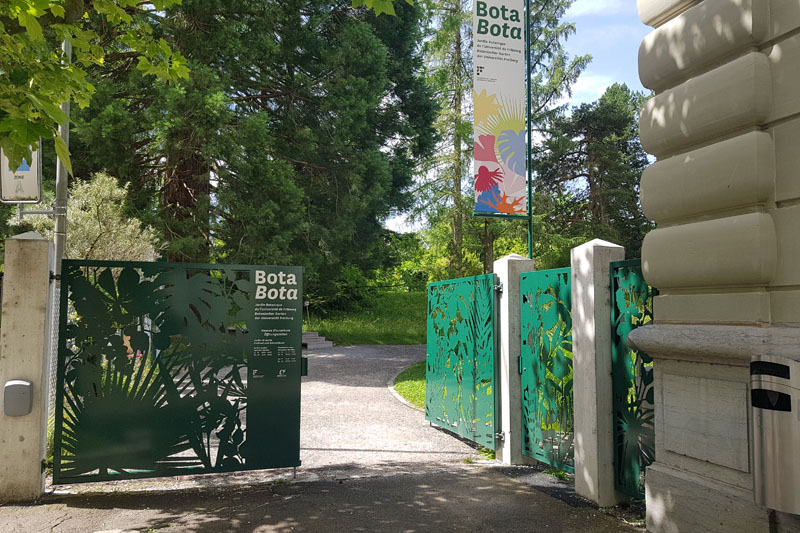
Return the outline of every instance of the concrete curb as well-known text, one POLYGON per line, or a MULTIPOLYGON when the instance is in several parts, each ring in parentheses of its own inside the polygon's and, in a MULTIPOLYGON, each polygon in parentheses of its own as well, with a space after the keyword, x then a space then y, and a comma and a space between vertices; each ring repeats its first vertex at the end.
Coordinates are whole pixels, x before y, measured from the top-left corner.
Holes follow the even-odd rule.
MULTIPOLYGON (((389 380, 387 384, 387 388, 394 398, 406 406, 418 412, 425 413, 425 409, 417 406, 409 402, 404 398, 396 391, 394 387, 394 383, 398 376, 407 370, 408 368, 402 370, 389 380)), ((419 362, 414 363, 408 367, 409 368, 422 361, 417 361, 419 362)))

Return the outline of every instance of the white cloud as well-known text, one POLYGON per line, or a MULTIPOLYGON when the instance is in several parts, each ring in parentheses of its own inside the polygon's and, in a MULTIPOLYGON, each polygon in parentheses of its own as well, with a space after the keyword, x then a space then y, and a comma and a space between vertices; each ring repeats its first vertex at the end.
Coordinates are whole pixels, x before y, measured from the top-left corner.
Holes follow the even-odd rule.
POLYGON ((615 81, 612 77, 605 75, 592 74, 588 72, 584 72, 572 86, 572 97, 563 99, 559 104, 569 103, 570 106, 575 106, 584 103, 590 103, 600 98, 604 93, 608 87, 612 85, 615 81))
POLYGON ((601 16, 607 16, 619 14, 625 12, 629 6, 630 0, 576 0, 566 12, 566 16, 568 20, 573 17, 577 17, 590 15, 601 16))

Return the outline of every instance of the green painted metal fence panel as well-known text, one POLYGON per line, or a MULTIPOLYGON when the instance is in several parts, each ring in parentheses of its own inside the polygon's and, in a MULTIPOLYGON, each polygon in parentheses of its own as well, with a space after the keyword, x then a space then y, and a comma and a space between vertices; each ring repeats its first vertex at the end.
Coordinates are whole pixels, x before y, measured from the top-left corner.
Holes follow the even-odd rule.
POLYGON ((299 466, 299 449, 302 298, 302 268, 83 261, 63 261, 54 451, 54 482, 63 483, 299 466))
POLYGON ((627 335, 635 329, 652 321, 653 317, 653 291, 644 280, 641 269, 641 259, 611 263, 612 322, 612 366, 614 429, 615 487, 622 492, 637 498, 644 498, 644 480, 646 467, 655 460, 654 403, 654 380, 652 360, 646 353, 631 350, 626 344, 627 335))
POLYGON ((522 392, 522 424, 523 454, 562 470, 574 473, 574 426, 571 292, 571 276, 569 268, 525 273, 521 275, 521 355, 519 362, 522 392))
POLYGON ((426 419, 472 441, 494 450, 496 429, 495 336, 495 274, 431 283, 428 288, 427 355, 426 366, 426 419))

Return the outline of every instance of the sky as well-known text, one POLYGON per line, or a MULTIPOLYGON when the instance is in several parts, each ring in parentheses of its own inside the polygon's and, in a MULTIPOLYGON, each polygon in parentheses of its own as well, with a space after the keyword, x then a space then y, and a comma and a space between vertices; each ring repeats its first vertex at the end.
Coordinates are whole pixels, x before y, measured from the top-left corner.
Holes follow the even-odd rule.
POLYGON ((576 0, 566 13, 565 20, 576 23, 576 33, 566 42, 566 48, 571 56, 590 54, 594 58, 573 87, 573 97, 570 103, 574 104, 593 101, 600 97, 608 86, 616 82, 625 82, 631 89, 644 91, 638 76, 638 49, 640 43, 649 30, 639 19, 635 0, 576 0))
MULTIPOLYGON (((639 80, 638 73, 638 54, 639 44, 650 29, 640 21, 635 0, 575 0, 563 19, 576 24, 576 31, 566 43, 566 49, 571 57, 590 54, 593 59, 572 88, 572 97, 568 102, 571 106, 594 101, 604 94, 605 89, 614 83, 626 83, 632 90, 645 91, 639 80)), ((389 229, 403 232, 421 229, 406 223, 405 216, 389 218, 386 224, 389 229)))

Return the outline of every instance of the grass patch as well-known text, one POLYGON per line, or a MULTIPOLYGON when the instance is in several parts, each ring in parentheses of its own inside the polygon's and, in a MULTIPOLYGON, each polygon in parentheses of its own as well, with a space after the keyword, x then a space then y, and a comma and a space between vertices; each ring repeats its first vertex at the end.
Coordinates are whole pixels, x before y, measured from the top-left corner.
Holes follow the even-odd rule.
POLYGON ((488 448, 482 446, 479 451, 479 454, 483 460, 491 461, 496 459, 496 454, 495 450, 492 450, 488 448))
POLYGON ((426 362, 422 361, 408 368, 404 371, 395 379, 394 384, 395 390, 405 399, 410 403, 423 409, 425 405, 426 373, 426 362))
POLYGON ((562 481, 569 481, 569 474, 563 471, 549 468, 544 469, 544 473, 552 476, 562 481))
POLYGON ((427 301, 425 292, 381 292, 363 304, 360 309, 353 311, 342 311, 334 312, 324 317, 312 316, 309 324, 307 318, 304 324, 304 329, 317 332, 338 345, 395 345, 424 344, 426 340, 427 322, 427 301))

